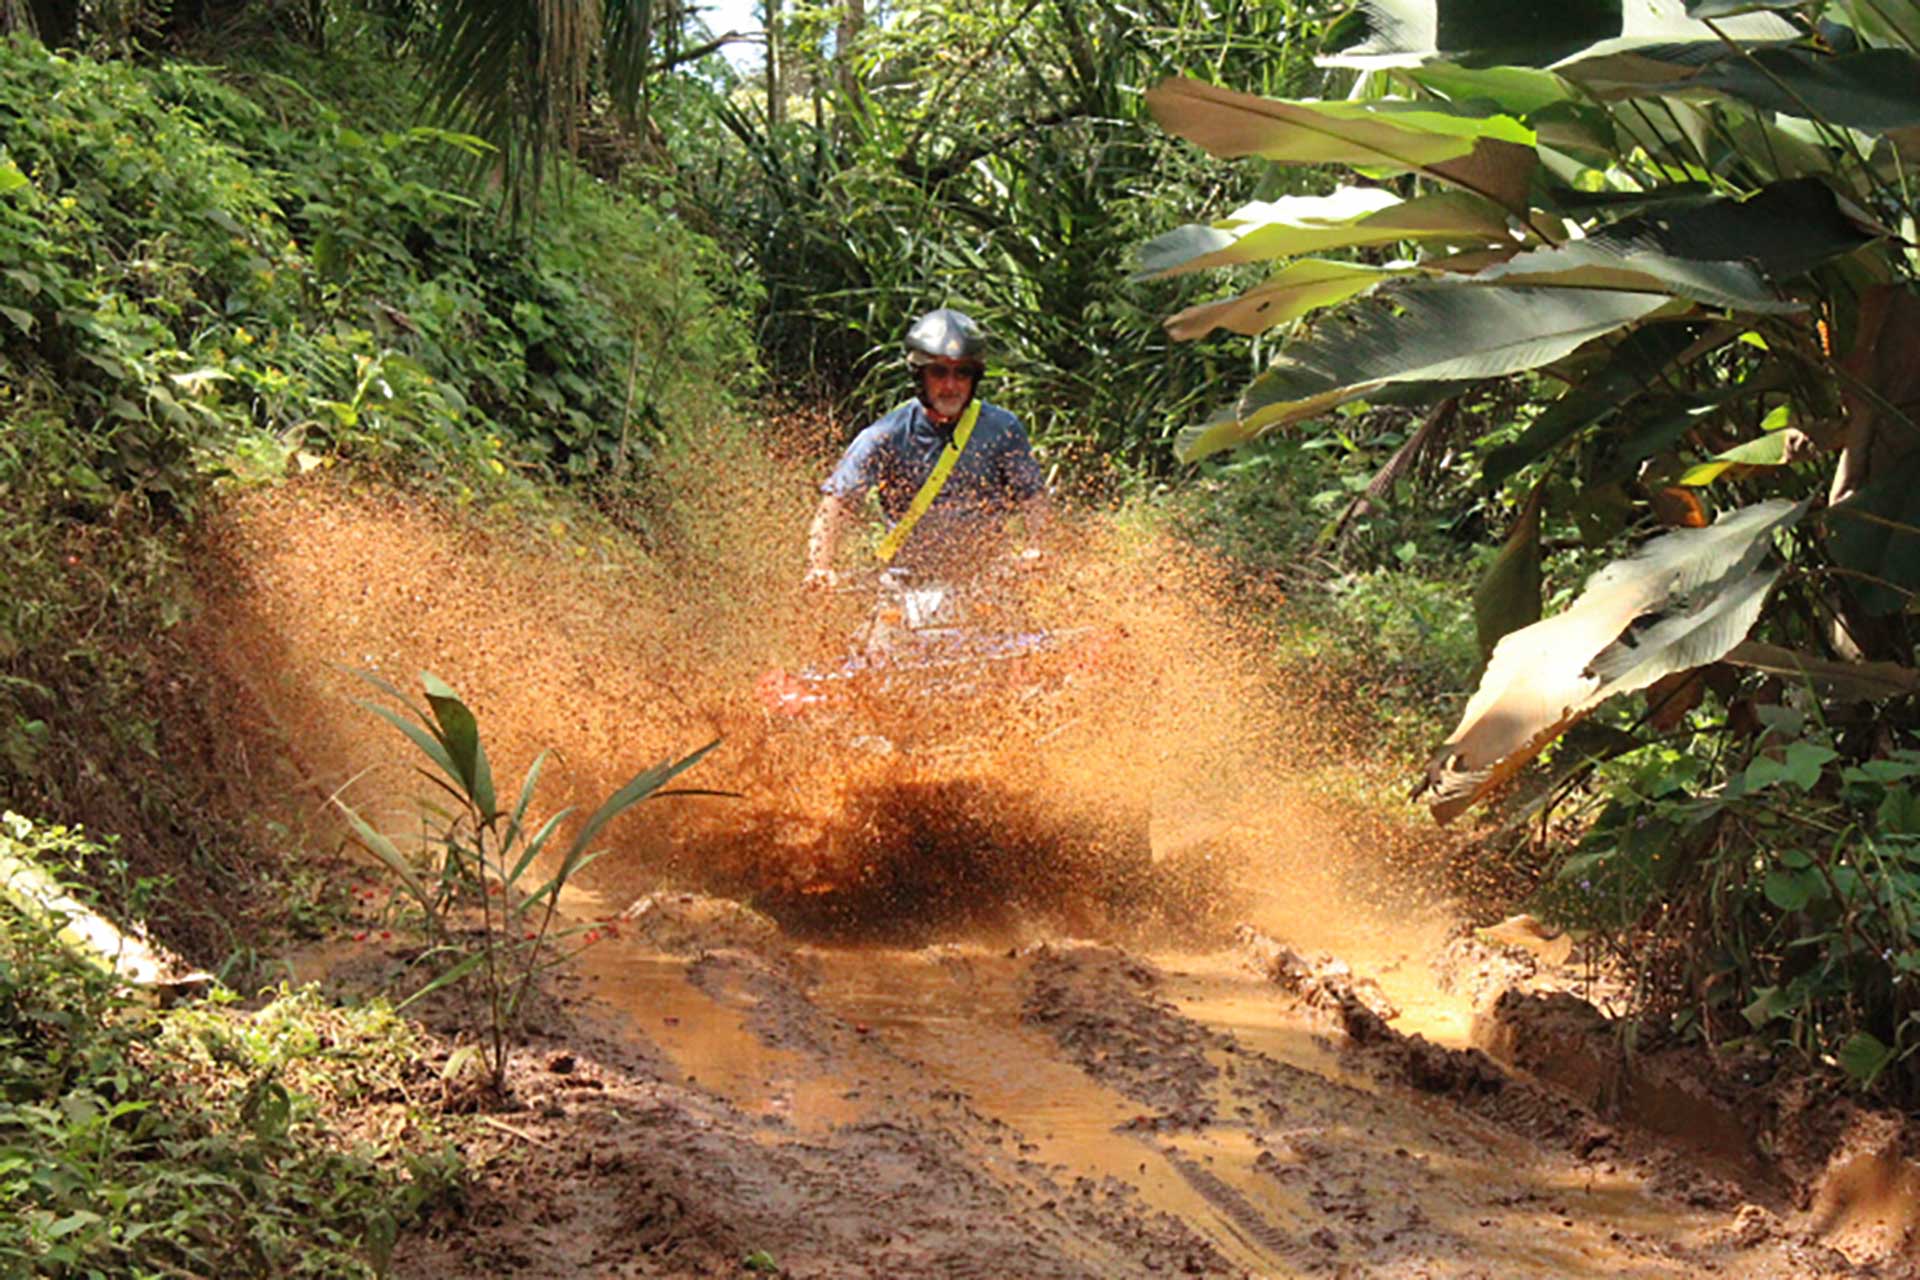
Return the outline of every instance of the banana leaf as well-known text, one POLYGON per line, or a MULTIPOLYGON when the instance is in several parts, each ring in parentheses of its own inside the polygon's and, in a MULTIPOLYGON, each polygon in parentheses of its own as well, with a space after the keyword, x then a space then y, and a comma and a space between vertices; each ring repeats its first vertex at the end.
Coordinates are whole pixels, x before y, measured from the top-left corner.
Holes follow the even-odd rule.
POLYGON ((1291 344, 1265 373, 1244 390, 1239 400, 1208 422, 1181 432, 1175 446, 1183 462, 1240 445, 1278 426, 1308 418, 1392 384, 1494 377, 1540 367, 1562 358, 1583 345, 1672 303, 1666 295, 1541 287, 1506 288, 1450 283, 1414 284, 1390 292, 1400 312, 1372 311, 1345 325, 1329 325, 1306 341, 1291 344))
POLYGON ((1191 306, 1167 319, 1164 326, 1175 340, 1193 340, 1218 327, 1249 335, 1369 292, 1382 283, 1411 273, 1412 268, 1385 268, 1317 259, 1304 259, 1287 264, 1259 286, 1235 297, 1191 306))
MULTIPOLYGON (((1720 33, 1659 0, 1567 0, 1549 5, 1527 0, 1361 0, 1368 39, 1318 59, 1320 65, 1364 69, 1416 66, 1437 61, 1472 66, 1556 67, 1585 59, 1631 53, 1669 53, 1676 46, 1722 49, 1720 33)), ((1719 20, 1714 24, 1729 39, 1743 43, 1794 39, 1799 33, 1789 22, 1769 14, 1753 14, 1719 20)))
POLYGON ((1612 562, 1592 577, 1579 597, 1564 612, 1509 634, 1500 641, 1457 728, 1431 760, 1422 791, 1437 820, 1449 821, 1513 775, 1570 726, 1611 697, 1645 688, 1661 677, 1716 661, 1741 642, 1757 617, 1777 572, 1760 568, 1776 534, 1801 519, 1807 504, 1771 500, 1725 514, 1707 528, 1676 530, 1653 539, 1632 556, 1612 562))
POLYGON ((1213 86, 1187 77, 1172 77, 1147 94, 1147 103, 1161 126, 1222 157, 1258 156, 1281 163, 1303 165, 1343 164, 1375 174, 1415 173, 1474 193, 1518 213, 1526 210, 1531 178, 1538 164, 1534 133, 1514 117, 1439 102, 1394 100, 1365 102, 1270 99, 1213 86))
POLYGON ((1190 224, 1157 237, 1138 248, 1136 279, 1148 279, 1193 270, 1283 258, 1330 249, 1421 240, 1476 244, 1511 240, 1504 216, 1498 207, 1463 193, 1440 193, 1404 201, 1380 188, 1347 187, 1325 197, 1291 197, 1245 205, 1213 225, 1190 224))

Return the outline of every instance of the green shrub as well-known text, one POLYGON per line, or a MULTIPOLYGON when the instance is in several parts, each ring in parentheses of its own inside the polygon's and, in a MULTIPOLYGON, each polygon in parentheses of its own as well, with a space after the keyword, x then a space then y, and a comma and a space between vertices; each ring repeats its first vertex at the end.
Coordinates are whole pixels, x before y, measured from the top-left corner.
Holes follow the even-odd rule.
POLYGON ((1920 751, 1909 745, 1863 754, 1864 744, 1786 704, 1757 707, 1761 727, 1749 738, 1728 737, 1717 709, 1693 712, 1693 730, 1609 761, 1599 772, 1603 801, 1576 847, 1563 856, 1541 897, 1550 914, 1569 925, 1617 934, 1680 1025, 1755 1040, 1808 1068, 1839 1067, 1858 1082, 1910 1100, 1920 1087, 1920 858, 1920 751), (1677 952, 1680 974, 1655 972, 1666 935, 1686 945, 1677 952), (1675 988, 1696 993, 1695 1004, 1674 1006, 1670 992, 1675 988))
MULTIPOLYGON (((381 1005, 348 1011, 327 1006, 310 991, 282 992, 256 1013, 239 1012, 216 1001, 161 1012, 121 990, 104 967, 55 939, 50 922, 0 897, 0 1272, 49 1276, 177 1274, 270 1276, 374 1274, 382 1270, 398 1229, 426 1200, 448 1189, 458 1165, 444 1153, 377 1152, 340 1136, 348 1109, 394 1094, 421 1050, 410 1028, 381 1005)), ((54 870, 109 856, 108 850, 75 829, 38 826, 10 812, 0 822, 0 852, 54 870)))

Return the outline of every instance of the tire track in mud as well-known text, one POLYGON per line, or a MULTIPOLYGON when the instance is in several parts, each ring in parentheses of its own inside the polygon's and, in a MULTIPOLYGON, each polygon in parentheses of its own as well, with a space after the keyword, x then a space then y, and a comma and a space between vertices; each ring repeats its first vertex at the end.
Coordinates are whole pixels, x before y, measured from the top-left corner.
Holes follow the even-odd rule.
POLYGON ((1242 1233, 1247 1243, 1273 1257, 1283 1259, 1294 1257, 1301 1252, 1300 1244, 1291 1234, 1267 1218, 1248 1197, 1197 1162, 1173 1151, 1162 1150, 1162 1156, 1196 1192, 1242 1233))
POLYGON ((884 1240, 814 1241, 781 1259, 785 1274, 835 1276, 922 1274, 961 1277, 1123 1277, 1173 1273, 1224 1277, 1245 1275, 1187 1222, 1144 1206, 1135 1188, 1115 1178, 1058 1177, 1062 1168, 1034 1158, 1023 1133, 976 1108, 968 1094, 942 1085, 937 1071, 864 1026, 821 1008, 807 991, 817 979, 804 956, 770 958, 739 951, 711 951, 695 957, 686 970, 687 984, 742 1014, 743 1025, 762 1042, 847 1082, 860 1107, 859 1118, 833 1125, 830 1134, 795 1138, 777 1130, 758 1139, 778 1155, 782 1179, 840 1184, 854 1168, 859 1188, 890 1187, 883 1196, 842 1188, 858 1200, 849 1205, 839 1193, 813 1210, 849 1221, 885 1222, 884 1240), (857 1248, 860 1264, 847 1262, 857 1248))

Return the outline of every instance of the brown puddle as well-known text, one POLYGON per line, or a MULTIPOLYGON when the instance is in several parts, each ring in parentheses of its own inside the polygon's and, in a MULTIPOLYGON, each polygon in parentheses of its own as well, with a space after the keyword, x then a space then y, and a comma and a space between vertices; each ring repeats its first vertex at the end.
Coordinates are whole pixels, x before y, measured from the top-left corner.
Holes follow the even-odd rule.
POLYGON ((803 1054, 770 1045, 747 1025, 754 997, 733 991, 717 998, 688 982, 689 962, 681 957, 637 954, 630 950, 609 948, 596 953, 598 961, 583 968, 595 995, 626 1015, 643 1034, 671 1058, 687 1084, 727 1100, 745 1114, 781 1121, 802 1134, 819 1134, 860 1117, 859 1093, 864 1082, 855 1075, 824 1073, 803 1054))

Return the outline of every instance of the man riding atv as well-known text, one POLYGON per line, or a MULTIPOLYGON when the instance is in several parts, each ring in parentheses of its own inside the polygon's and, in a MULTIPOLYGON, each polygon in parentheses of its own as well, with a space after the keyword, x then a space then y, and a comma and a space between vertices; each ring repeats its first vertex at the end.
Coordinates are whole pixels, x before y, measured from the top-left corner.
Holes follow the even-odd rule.
POLYGON ((918 393, 858 433, 824 483, 810 530, 804 583, 820 592, 823 610, 851 592, 875 599, 849 653, 796 671, 775 668, 756 687, 771 732, 762 736, 771 775, 827 780, 821 805, 805 790, 783 801, 768 846, 784 850, 792 882, 754 887, 762 901, 790 918, 928 924, 1022 908, 1072 913, 1138 898, 1151 881, 1150 787, 1139 781, 1138 691, 1118 629, 1074 619, 1055 627, 1036 620, 1027 587, 1047 586, 1019 570, 1040 561, 1035 539, 1050 532, 1053 512, 1022 421, 978 396, 986 344, 975 322, 944 307, 919 317, 907 331, 905 356, 918 393), (877 599, 866 586, 838 591, 837 554, 871 493, 889 527, 877 544, 877 599), (1019 521, 1027 549, 1010 556, 1009 526, 1019 521))
POLYGON ((869 491, 875 491, 890 529, 877 551, 890 567, 923 579, 969 579, 997 555, 1006 518, 1018 511, 1030 541, 1043 533, 1050 514, 1043 475, 1032 455, 1027 430, 1015 415, 976 396, 985 368, 986 342, 977 324, 959 311, 941 307, 918 318, 905 335, 906 359, 918 393, 858 433, 820 489, 823 496, 810 526, 805 583, 829 588, 838 581, 834 564, 846 530, 869 491))

